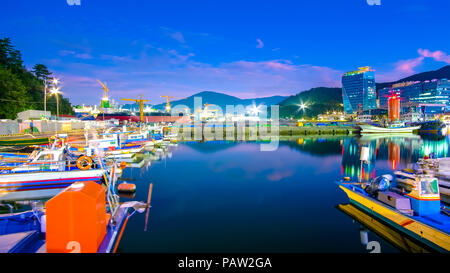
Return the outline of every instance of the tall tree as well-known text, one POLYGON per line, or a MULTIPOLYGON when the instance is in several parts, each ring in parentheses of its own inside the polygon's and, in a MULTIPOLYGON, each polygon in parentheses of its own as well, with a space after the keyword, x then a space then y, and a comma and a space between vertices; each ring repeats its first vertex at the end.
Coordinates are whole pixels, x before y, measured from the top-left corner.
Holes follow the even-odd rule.
POLYGON ((15 119, 18 112, 25 110, 26 105, 25 101, 27 97, 27 93, 25 87, 17 76, 13 74, 9 69, 0 68, 0 118, 5 119, 15 119))
MULTIPOLYGON (((51 73, 45 65, 41 64, 36 64, 30 72, 24 67, 20 51, 15 49, 11 42, 10 38, 0 38, 0 70, 1 74, 0 91, 0 118, 4 118, 15 119, 18 112, 29 109, 44 110, 44 92, 43 79, 50 78, 51 73)), ((73 114, 73 109, 68 99, 60 96, 59 101, 60 114, 73 114)), ((49 99, 49 110, 56 115, 56 101, 49 99)))
POLYGON ((42 81, 47 79, 51 77, 48 76, 52 75, 52 74, 44 64, 37 64, 33 67, 33 71, 32 71, 37 78, 42 81))

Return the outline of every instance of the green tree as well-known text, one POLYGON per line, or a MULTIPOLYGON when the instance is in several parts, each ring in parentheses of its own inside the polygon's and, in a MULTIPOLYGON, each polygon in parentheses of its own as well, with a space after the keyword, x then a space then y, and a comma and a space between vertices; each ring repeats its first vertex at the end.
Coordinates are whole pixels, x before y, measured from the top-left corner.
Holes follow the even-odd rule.
POLYGON ((15 119, 18 112, 25 110, 26 105, 25 101, 27 96, 26 88, 25 87, 17 76, 13 74, 9 69, 0 68, 0 118, 5 119, 15 119))
POLYGON ((26 70, 23 65, 23 62, 21 54, 19 50, 14 49, 14 48, 11 42, 10 38, 3 38, 5 39, 0 39, 0 66, 10 69, 13 73, 22 73, 26 71, 26 70))
MULTIPOLYGON (((0 118, 8 118, 12 119, 16 118, 17 112, 30 109, 44 110, 44 85, 43 80, 50 77, 53 73, 43 64, 36 64, 30 72, 24 67, 20 51, 15 49, 10 38, 0 38, 0 66, 3 81, 0 90, 0 105, 0 118), (8 76, 11 82, 8 82, 8 76)), ((73 109, 68 99, 60 95, 59 100, 59 114, 73 114, 73 109)), ((56 98, 48 98, 48 109, 52 114, 56 114, 56 98)))
POLYGON ((52 74, 44 64, 37 64, 33 67, 33 71, 32 71, 36 77, 38 79, 42 81, 43 81, 52 77, 48 77, 52 74))

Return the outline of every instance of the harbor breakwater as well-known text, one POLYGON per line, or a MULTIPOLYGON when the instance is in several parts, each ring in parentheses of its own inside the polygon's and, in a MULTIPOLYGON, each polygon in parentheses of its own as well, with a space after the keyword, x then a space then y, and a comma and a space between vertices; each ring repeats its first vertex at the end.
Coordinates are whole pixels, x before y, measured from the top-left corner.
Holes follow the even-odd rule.
POLYGON ((227 139, 227 136, 239 139, 239 137, 247 139, 281 136, 329 135, 353 135, 357 133, 358 129, 354 127, 346 126, 307 126, 303 127, 293 126, 280 126, 277 130, 269 127, 265 128, 248 126, 242 127, 237 126, 225 127, 204 127, 187 127, 173 128, 173 132, 178 134, 179 139, 189 140, 218 139, 220 138, 227 139))

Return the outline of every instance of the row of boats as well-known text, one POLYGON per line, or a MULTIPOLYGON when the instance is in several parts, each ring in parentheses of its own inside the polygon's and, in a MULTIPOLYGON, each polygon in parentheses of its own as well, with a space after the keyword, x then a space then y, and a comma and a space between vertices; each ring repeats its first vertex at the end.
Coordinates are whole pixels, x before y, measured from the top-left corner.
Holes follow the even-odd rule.
POLYGON ((120 240, 120 236, 130 215, 137 211, 142 212, 149 208, 151 204, 133 201, 119 204, 118 189, 133 189, 125 182, 118 184, 124 168, 131 165, 139 153, 160 149, 169 145, 176 145, 177 136, 170 134, 166 127, 111 128, 99 134, 95 131, 86 131, 83 138, 71 139, 64 135, 55 136, 50 145, 34 146, 35 150, 29 153, 0 152, 0 205, 7 209, 11 208, 10 201, 29 202, 23 200, 46 200, 45 207, 33 205, 31 210, 17 213, 11 210, 10 213, 0 215, 0 252, 114 252, 120 240), (94 239, 91 235, 96 229, 102 235, 94 239), (78 228, 79 232, 68 234, 63 231, 78 228), (63 246, 59 241, 69 244, 63 246), (80 216, 83 219, 72 219, 80 216), (55 240, 58 236, 62 240, 55 240))

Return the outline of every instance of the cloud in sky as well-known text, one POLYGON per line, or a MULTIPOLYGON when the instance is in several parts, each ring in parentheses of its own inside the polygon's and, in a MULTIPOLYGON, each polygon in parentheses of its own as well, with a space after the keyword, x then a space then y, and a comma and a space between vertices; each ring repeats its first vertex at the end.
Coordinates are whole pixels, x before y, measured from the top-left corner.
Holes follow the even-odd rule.
POLYGON ((259 38, 256 40, 258 44, 257 45, 256 47, 259 48, 263 48, 264 46, 264 44, 260 38, 259 38))
MULTIPOLYGON (((201 51, 197 52, 185 42, 184 36, 181 32, 168 28, 160 27, 162 37, 169 37, 178 43, 163 46, 159 43, 150 43, 144 39, 129 41, 130 47, 118 52, 104 52, 95 54, 93 50, 66 47, 59 51, 59 59, 48 60, 51 69, 57 72, 65 83, 64 90, 75 104, 87 103, 91 104, 98 103, 102 96, 101 87, 94 81, 97 79, 108 82, 111 97, 118 101, 123 97, 136 97, 142 94, 150 99, 151 103, 160 103, 164 101, 159 96, 163 94, 168 94, 179 97, 186 97, 204 90, 221 92, 243 98, 250 98, 277 95, 292 95, 311 88, 320 86, 331 87, 341 87, 341 75, 347 71, 323 65, 310 64, 301 62, 302 58, 281 59, 269 57, 256 59, 237 57, 222 62, 211 62, 203 57, 201 51)), ((417 67, 421 65, 426 57, 436 61, 450 63, 450 57, 441 50, 433 51, 426 49, 419 49, 417 57, 393 62, 391 68, 376 72, 377 82, 392 81, 415 73, 417 67)), ((264 43, 258 38, 257 48, 264 48, 264 43)), ((88 44, 85 48, 91 48, 88 44)))
POLYGON ((152 103, 159 103, 163 101, 158 96, 168 92, 172 95, 179 97, 185 97, 206 90, 222 92, 244 98, 260 97, 276 95, 290 95, 317 86, 339 86, 340 76, 342 72, 331 68, 304 64, 295 64, 288 60, 274 60, 259 61, 239 60, 214 64, 196 61, 194 52, 181 53, 176 50, 157 48, 158 54, 152 55, 141 55, 135 58, 131 56, 123 56, 101 55, 96 58, 102 65, 94 65, 82 62, 72 63, 58 62, 66 72, 59 76, 64 80, 66 93, 73 98, 74 103, 96 103, 101 97, 101 87, 96 85, 95 78, 108 82, 111 96, 117 100, 124 96, 133 97, 142 93, 150 95, 152 103))
POLYGON ((425 57, 421 56, 420 57, 414 58, 413 59, 401 60, 396 63, 396 69, 401 72, 413 74, 416 71, 414 70, 417 66, 421 65, 425 57))
POLYGON ((435 51, 434 52, 427 49, 419 49, 418 52, 421 56, 425 57, 432 58, 436 61, 443 62, 450 64, 450 56, 445 53, 444 52, 439 50, 435 51))
POLYGON ((164 35, 168 36, 174 40, 178 41, 178 42, 183 44, 186 42, 184 36, 180 31, 176 31, 170 28, 165 27, 161 27, 161 30, 166 34, 164 35))
POLYGON ((449 64, 450 64, 450 56, 445 53, 445 52, 439 50, 433 51, 431 51, 427 49, 418 49, 418 52, 419 56, 415 58, 405 60, 401 60, 396 63, 396 68, 398 71, 407 73, 412 74, 416 72, 415 69, 416 67, 420 66, 423 62, 425 58, 431 58, 438 62, 443 62, 449 64))

